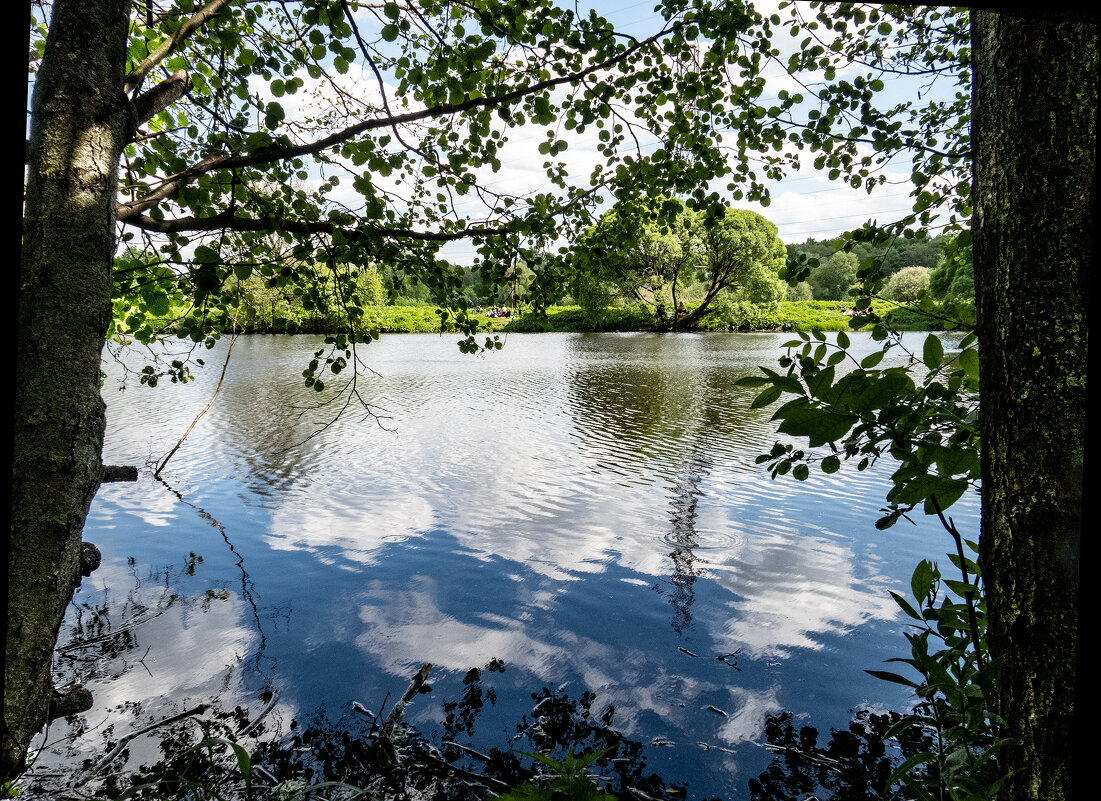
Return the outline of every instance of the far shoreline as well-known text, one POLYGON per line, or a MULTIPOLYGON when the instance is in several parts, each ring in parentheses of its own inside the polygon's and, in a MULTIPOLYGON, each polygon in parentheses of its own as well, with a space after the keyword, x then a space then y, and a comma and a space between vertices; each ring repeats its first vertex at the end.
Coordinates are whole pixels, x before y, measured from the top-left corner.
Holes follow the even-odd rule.
MULTIPOLYGON (((682 332, 674 332, 637 307, 609 307, 596 316, 577 306, 551 306, 543 313, 528 312, 505 318, 485 316, 484 309, 473 309, 472 313, 479 323, 479 333, 589 333, 612 332, 687 333, 767 333, 866 330, 867 326, 853 327, 851 323, 852 301, 785 301, 778 308, 761 310, 741 325, 723 325, 709 315, 702 319, 703 324, 682 332)), ((360 327, 370 334, 425 334, 458 333, 452 324, 441 328, 439 307, 425 306, 381 306, 370 309, 360 327)), ((235 328, 237 333, 258 334, 333 334, 339 327, 339 321, 328 317, 304 315, 292 320, 292 315, 273 312, 270 317, 247 320, 235 328)), ((942 330, 939 321, 888 302, 876 301, 872 307, 881 316, 891 315, 890 325, 899 330, 942 330)), ((166 321, 165 331, 170 333, 172 325, 166 321)))

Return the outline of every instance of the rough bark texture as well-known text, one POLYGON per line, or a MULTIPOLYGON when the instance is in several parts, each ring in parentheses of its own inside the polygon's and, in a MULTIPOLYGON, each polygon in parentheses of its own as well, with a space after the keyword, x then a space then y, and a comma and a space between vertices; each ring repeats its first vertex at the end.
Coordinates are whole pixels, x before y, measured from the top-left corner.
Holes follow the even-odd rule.
POLYGON ((1016 772, 1004 797, 1016 799, 1062 799, 1071 797, 1071 766, 1078 617, 1079 563, 1088 334, 1087 307, 1089 273, 1095 254, 1093 213, 1096 199, 1096 118, 1099 66, 1097 21, 1016 18, 1010 14, 975 11, 973 16, 975 193, 973 226, 982 376, 983 506, 981 554, 988 601, 990 650, 1004 664, 997 702, 1013 742, 1006 752, 1007 766, 1016 772))
POLYGON ((37 78, 33 102, 23 234, 15 404, 15 423, 2 750, 2 777, 11 778, 24 762, 28 743, 46 722, 52 695, 50 665, 60 623, 87 560, 82 560, 81 529, 101 474, 100 458, 104 429, 104 405, 99 392, 100 354, 111 311, 111 278, 119 153, 134 127, 134 113, 123 92, 129 0, 56 0, 45 56, 37 78))

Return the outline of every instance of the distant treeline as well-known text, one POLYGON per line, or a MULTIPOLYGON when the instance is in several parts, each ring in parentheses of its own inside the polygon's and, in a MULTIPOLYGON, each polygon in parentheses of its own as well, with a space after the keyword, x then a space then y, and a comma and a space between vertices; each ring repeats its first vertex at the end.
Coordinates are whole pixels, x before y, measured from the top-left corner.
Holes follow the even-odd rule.
POLYGON ((855 243, 850 251, 839 250, 840 238, 818 240, 810 238, 803 242, 786 245, 789 259, 797 260, 803 255, 820 261, 806 283, 789 289, 788 300, 845 300, 850 298, 849 290, 857 281, 857 271, 862 262, 870 258, 879 259, 887 282, 883 292, 884 298, 901 303, 912 304, 921 310, 896 309, 889 314, 888 321, 901 328, 938 328, 944 324, 944 319, 970 323, 974 318, 974 278, 969 231, 955 236, 899 238, 886 248, 878 248, 866 243, 855 243))

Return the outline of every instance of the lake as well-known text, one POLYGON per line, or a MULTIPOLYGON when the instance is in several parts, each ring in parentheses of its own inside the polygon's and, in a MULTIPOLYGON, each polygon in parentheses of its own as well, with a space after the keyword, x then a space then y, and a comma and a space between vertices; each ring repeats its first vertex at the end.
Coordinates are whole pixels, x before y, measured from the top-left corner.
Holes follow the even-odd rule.
MULTIPOLYGON (((773 366, 790 334, 543 334, 508 336, 503 351, 474 356, 459 354, 454 335, 387 336, 363 348, 355 392, 335 399, 302 387, 301 376, 320 337, 239 337, 219 396, 156 481, 151 472, 211 398, 228 343, 201 355, 208 363, 193 383, 145 388, 115 360, 104 360, 108 426, 103 461, 143 467, 138 483, 103 485, 94 502, 84 536, 103 550, 103 565, 80 587, 63 628, 59 672, 82 677, 94 694, 96 707, 71 724, 54 722, 30 783, 56 781, 83 758, 97 759, 125 734, 203 702, 250 719, 262 714, 268 740, 314 725, 347 725, 366 716, 352 704, 384 716, 423 663, 431 663, 430 692, 416 696, 404 719, 432 742, 453 741, 477 751, 528 751, 541 700, 553 695, 639 745, 646 769, 687 788, 687 798, 748 798, 748 782, 771 762, 764 731, 767 716, 790 712, 796 725, 843 729, 860 709, 907 709, 906 690, 863 673, 904 652, 903 620, 887 590, 907 591, 912 568, 922 558, 941 558, 951 545, 939 526, 920 517, 882 533, 873 526, 888 487, 886 467, 774 480, 753 460, 777 439, 769 410, 749 410, 756 391, 733 386, 759 365, 773 366)), ((964 533, 978 531, 978 500, 971 495, 952 510, 964 533)), ((855 333, 853 350, 870 353, 878 343, 855 333)), ((132 741, 132 764, 156 749, 132 741)), ((919 351, 923 334, 905 339, 919 351)), ((123 364, 141 369, 133 353, 123 364)))

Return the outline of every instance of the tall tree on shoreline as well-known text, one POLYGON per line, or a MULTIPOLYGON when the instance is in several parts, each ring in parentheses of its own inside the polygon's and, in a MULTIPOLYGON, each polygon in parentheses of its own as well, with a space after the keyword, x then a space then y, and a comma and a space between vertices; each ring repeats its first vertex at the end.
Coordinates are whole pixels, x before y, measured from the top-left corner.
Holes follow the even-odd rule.
POLYGON ((980 552, 986 587, 991 653, 1003 661, 997 709, 1008 724, 1008 799, 1072 798, 1083 468, 1085 452, 1090 273, 1097 271, 1096 212, 1098 207, 1097 114, 1101 51, 1098 14, 1029 17, 975 10, 973 23, 974 81, 974 257, 981 368, 980 377, 983 504, 980 552))

